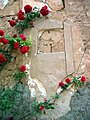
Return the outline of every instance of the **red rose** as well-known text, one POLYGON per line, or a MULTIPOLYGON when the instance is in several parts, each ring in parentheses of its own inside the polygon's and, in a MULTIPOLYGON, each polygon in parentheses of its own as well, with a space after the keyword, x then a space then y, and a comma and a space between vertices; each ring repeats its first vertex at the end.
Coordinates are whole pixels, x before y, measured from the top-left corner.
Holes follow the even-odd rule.
POLYGON ((25 19, 24 12, 23 13, 21 9, 18 13, 18 19, 20 20, 24 20, 25 19))
POLYGON ((41 16, 45 16, 49 14, 49 11, 46 5, 43 7, 42 8, 40 11, 40 13, 43 15, 41 16))
POLYGON ((41 112, 44 108, 44 106, 40 106, 39 110, 40 109, 41 112))
POLYGON ((26 41, 26 36, 24 34, 20 34, 20 38, 21 37, 23 41, 26 41))
POLYGON ((6 59, 2 53, 0 53, 0 63, 6 62, 7 58, 6 59))
POLYGON ((81 82, 85 82, 86 80, 85 76, 82 76, 81 78, 81 82))
POLYGON ((15 21, 18 22, 18 19, 15 21))
POLYGON ((4 36, 4 31, 2 30, 0 30, 0 36, 4 36))
POLYGON ((17 24, 16 23, 14 20, 9 20, 9 25, 10 23, 11 27, 13 27, 17 24))
POLYGON ((18 15, 20 12, 23 16, 24 14, 25 13, 21 10, 19 10, 18 15))
POLYGON ((19 42, 15 42, 14 45, 14 49, 17 50, 18 50, 19 46, 19 42))
POLYGON ((66 80, 66 83, 70 83, 71 81, 71 79, 70 78, 66 78, 65 82, 66 80))
POLYGON ((18 19, 20 20, 24 20, 25 18, 25 16, 20 13, 18 15, 18 19))
POLYGON ((3 38, 0 38, 0 43, 2 39, 3 38))
POLYGON ((30 25, 33 26, 33 22, 30 22, 30 25))
POLYGON ((28 52, 29 50, 29 46, 23 46, 20 50, 21 53, 24 54, 28 52))
POLYGON ((17 36, 17 34, 15 34, 14 33, 13 38, 16 38, 17 36))
POLYGON ((47 100, 45 97, 44 99, 45 103, 47 100))
POLYGON ((24 7, 25 13, 30 13, 32 10, 32 6, 28 5, 27 5, 25 6, 24 7))
POLYGON ((8 40, 5 38, 1 38, 1 42, 4 44, 8 44, 8 40))
POLYGON ((21 65, 20 70, 21 72, 25 72, 26 68, 26 66, 25 65, 21 65))
POLYGON ((59 82, 59 86, 62 87, 64 86, 64 84, 61 80, 61 82, 59 82))

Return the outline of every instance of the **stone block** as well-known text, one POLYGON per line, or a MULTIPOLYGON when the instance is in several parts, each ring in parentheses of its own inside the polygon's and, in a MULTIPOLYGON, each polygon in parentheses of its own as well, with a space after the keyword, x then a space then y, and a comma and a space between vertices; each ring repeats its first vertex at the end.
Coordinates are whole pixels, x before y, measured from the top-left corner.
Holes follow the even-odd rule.
POLYGON ((65 22, 64 25, 64 31, 65 45, 66 56, 67 70, 67 74, 70 74, 74 72, 74 68, 73 59, 73 51, 72 40, 72 36, 71 25, 69 23, 65 22))
POLYGON ((58 10, 62 10, 60 9, 64 8, 62 0, 46 0, 46 4, 47 2, 50 7, 51 8, 53 9, 51 10, 57 11, 58 10))

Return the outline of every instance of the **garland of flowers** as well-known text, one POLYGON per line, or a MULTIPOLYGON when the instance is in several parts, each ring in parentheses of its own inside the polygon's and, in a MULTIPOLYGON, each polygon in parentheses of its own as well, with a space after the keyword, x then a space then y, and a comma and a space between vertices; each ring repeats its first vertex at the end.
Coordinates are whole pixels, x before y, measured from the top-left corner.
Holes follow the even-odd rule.
POLYGON ((47 6, 42 7, 40 11, 40 9, 36 7, 32 8, 32 6, 28 5, 27 4, 24 8, 24 13, 21 9, 18 13, 18 18, 17 18, 14 20, 10 20, 8 21, 11 26, 14 27, 15 26, 17 30, 18 33, 21 33, 25 30, 23 29, 30 28, 34 27, 34 24, 33 23, 36 19, 42 17, 40 16, 45 16, 49 14, 49 10, 48 10, 47 6))
MULTIPOLYGON (((0 66, 5 64, 7 61, 10 62, 12 57, 10 54, 10 52, 16 50, 16 51, 20 51, 21 54, 25 54, 31 50, 32 42, 31 38, 30 37, 26 37, 23 33, 24 29, 29 28, 30 28, 34 27, 34 23, 33 23, 36 19, 41 17, 42 16, 47 16, 49 14, 49 10, 48 10, 47 6, 45 6, 40 9, 36 7, 32 8, 32 6, 28 5, 27 4, 24 8, 24 11, 20 10, 17 15, 19 16, 17 18, 13 20, 13 19, 8 21, 11 27, 15 27, 17 30, 18 34, 19 35, 15 34, 11 36, 7 35, 6 36, 3 30, 0 30, 0 43, 4 45, 7 45, 7 51, 0 49, 0 66)), ((72 75, 74 74, 70 75, 64 81, 59 82, 57 89, 61 88, 61 90, 60 92, 56 92, 55 96, 53 98, 53 102, 50 98, 48 101, 46 97, 44 100, 44 102, 36 102, 34 107, 36 112, 39 113, 45 113, 45 109, 54 109, 54 106, 55 102, 59 97, 62 92, 66 90, 70 87, 74 86, 81 87, 86 81, 86 80, 85 76, 74 76, 72 75)), ((22 82, 22 80, 24 77, 25 79, 27 74, 26 70, 26 66, 24 65, 22 65, 17 71, 13 76, 15 80, 17 83, 22 82)))

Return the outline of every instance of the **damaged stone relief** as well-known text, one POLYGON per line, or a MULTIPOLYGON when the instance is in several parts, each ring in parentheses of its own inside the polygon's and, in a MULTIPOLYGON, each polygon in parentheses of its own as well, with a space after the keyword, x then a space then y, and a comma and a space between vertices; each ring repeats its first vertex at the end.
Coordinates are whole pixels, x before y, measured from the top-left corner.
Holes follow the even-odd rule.
POLYGON ((42 31, 38 34, 42 34, 41 35, 38 39, 38 53, 42 53, 57 52, 63 52, 64 50, 64 40, 63 36, 64 38, 63 31, 64 30, 59 29, 61 30, 57 29, 55 30, 48 30, 42 31))

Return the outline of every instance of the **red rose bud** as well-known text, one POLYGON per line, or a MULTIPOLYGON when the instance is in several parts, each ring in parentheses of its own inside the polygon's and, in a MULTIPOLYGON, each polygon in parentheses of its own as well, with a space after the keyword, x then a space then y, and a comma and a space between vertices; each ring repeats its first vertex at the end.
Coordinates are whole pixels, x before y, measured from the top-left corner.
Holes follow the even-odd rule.
POLYGON ((21 37, 23 41, 26 41, 26 36, 24 34, 20 34, 20 38, 21 37))
POLYGON ((45 97, 44 99, 45 103, 47 100, 45 97))
POLYGON ((29 50, 29 46, 23 46, 20 50, 21 53, 24 54, 28 52, 29 50))
POLYGON ((24 12, 21 10, 19 10, 18 14, 20 14, 24 15, 24 12))
POLYGON ((9 25, 10 23, 11 27, 13 27, 17 24, 16 23, 14 20, 9 20, 9 25))
POLYGON ((19 42, 15 42, 14 45, 14 49, 17 50, 18 50, 19 46, 19 42))
POLYGON ((40 106, 39 110, 40 109, 41 112, 44 108, 44 106, 40 106))
POLYGON ((46 5, 43 7, 42 8, 40 11, 40 13, 43 15, 41 16, 45 16, 49 14, 49 11, 46 5))
POLYGON ((30 25, 33 26, 33 22, 30 22, 30 25))
POLYGON ((71 80, 70 78, 66 78, 65 82, 66 80, 66 84, 67 82, 68 84, 72 81, 71 80))
POLYGON ((4 44, 8 44, 8 40, 5 38, 1 38, 1 42, 4 44))
POLYGON ((20 70, 21 72, 25 72, 26 68, 26 66, 25 65, 21 65, 20 70))
POLYGON ((7 61, 7 57, 6 59, 2 53, 0 53, 0 63, 6 62, 7 61))
POLYGON ((18 22, 18 20, 15 21, 18 22))
POLYGON ((25 6, 24 7, 25 13, 30 13, 32 10, 32 6, 28 5, 27 5, 25 6))
POLYGON ((86 82, 86 80, 85 76, 82 76, 81 78, 81 82, 86 82))
POLYGON ((14 33, 13 38, 16 38, 17 36, 17 34, 15 34, 14 33))
POLYGON ((64 86, 64 84, 61 80, 61 82, 59 82, 59 86, 62 87, 64 86))
POLYGON ((4 31, 2 30, 0 30, 0 36, 4 36, 4 31))

